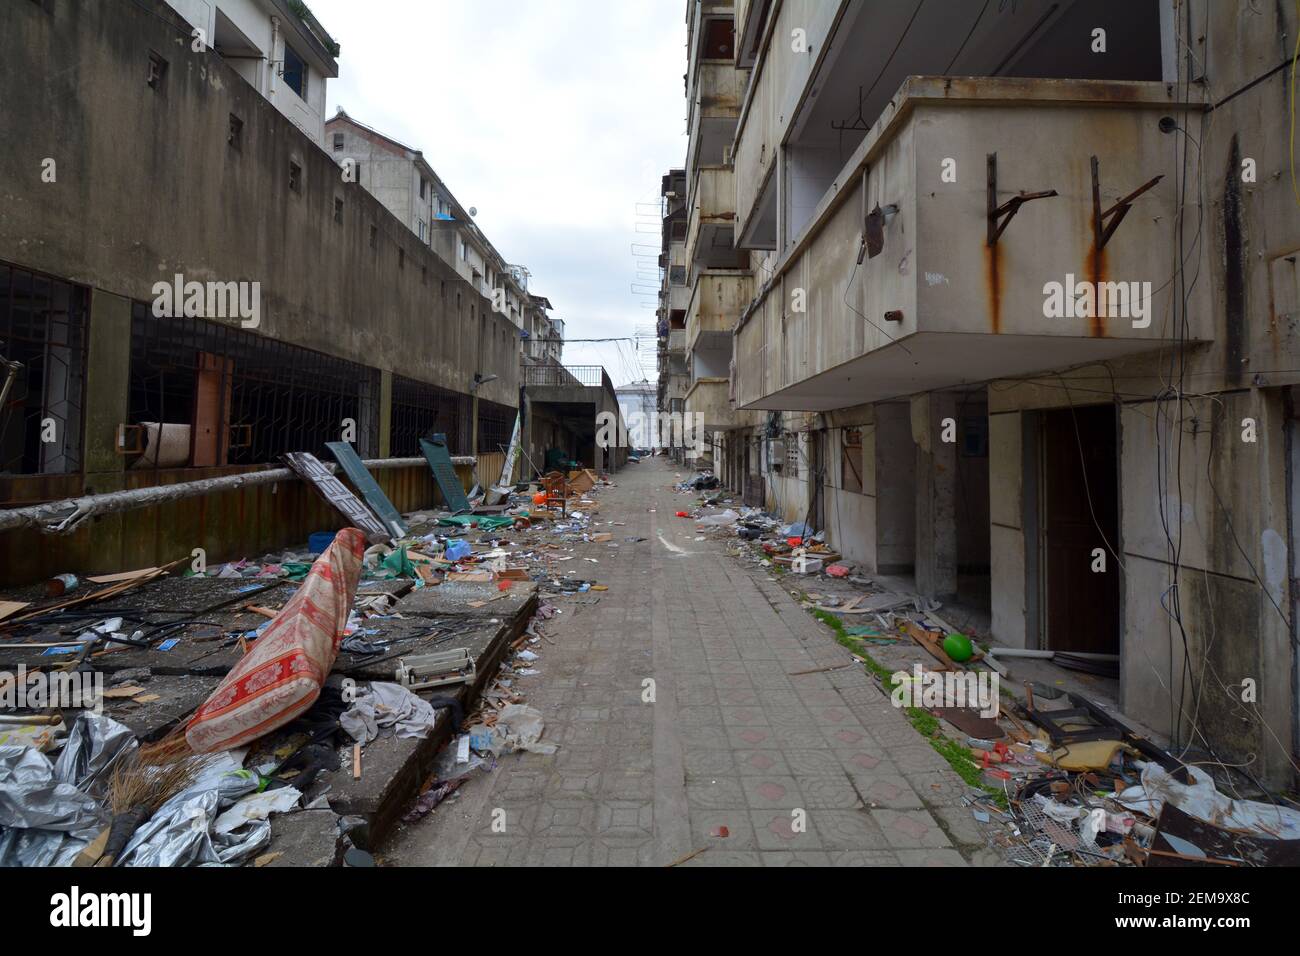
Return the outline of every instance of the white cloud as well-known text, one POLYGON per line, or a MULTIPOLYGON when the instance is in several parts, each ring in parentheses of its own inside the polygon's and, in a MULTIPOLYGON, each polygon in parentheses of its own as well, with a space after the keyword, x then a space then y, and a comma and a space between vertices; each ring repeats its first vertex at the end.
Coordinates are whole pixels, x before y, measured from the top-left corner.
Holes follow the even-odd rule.
MULTIPOLYGON (((654 310, 642 308, 629 287, 637 278, 631 243, 657 243, 657 236, 636 233, 636 203, 657 203, 660 175, 685 160, 685 3, 680 0, 459 0, 310 0, 311 9, 340 44, 339 77, 329 82, 328 112, 341 105, 352 117, 420 150, 464 205, 478 207, 477 222, 507 261, 526 265, 533 272, 529 287, 551 299, 570 339, 632 335, 636 327, 653 326, 654 310)), ((566 363, 604 363, 617 383, 632 377, 629 363, 612 345, 565 346, 566 363)))

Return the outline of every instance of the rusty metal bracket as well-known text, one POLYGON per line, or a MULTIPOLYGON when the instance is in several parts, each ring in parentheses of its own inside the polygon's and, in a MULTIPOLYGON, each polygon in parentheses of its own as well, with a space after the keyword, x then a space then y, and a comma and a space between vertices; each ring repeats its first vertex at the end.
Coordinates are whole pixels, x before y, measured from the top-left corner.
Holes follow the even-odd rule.
POLYGON ((1101 210, 1099 163, 1097 156, 1093 154, 1090 158, 1094 233, 1094 247, 1098 252, 1104 248, 1131 208, 1134 200, 1153 187, 1163 178, 1163 174, 1156 176, 1132 192, 1117 201, 1105 211, 1101 210))
POLYGON ((987 158, 987 246, 994 246, 1009 223, 1024 203, 1032 200, 1058 196, 1057 190, 1030 192, 1023 191, 1000 205, 997 202, 997 153, 988 153, 987 158))

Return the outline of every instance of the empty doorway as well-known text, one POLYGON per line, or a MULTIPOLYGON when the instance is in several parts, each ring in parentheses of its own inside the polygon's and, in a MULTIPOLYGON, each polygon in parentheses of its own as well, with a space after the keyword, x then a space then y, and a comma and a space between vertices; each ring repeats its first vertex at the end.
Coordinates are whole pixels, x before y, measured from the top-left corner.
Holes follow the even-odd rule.
POLYGON ((1115 654, 1119 652, 1119 569, 1114 552, 1118 550, 1118 463, 1116 410, 1110 405, 1048 411, 1041 414, 1041 582, 1043 645, 1048 650, 1115 654))

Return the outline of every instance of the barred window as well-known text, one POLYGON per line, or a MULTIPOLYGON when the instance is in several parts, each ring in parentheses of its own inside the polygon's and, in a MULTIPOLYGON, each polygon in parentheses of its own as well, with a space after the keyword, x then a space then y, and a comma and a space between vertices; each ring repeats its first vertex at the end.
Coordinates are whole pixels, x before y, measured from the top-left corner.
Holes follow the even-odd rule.
POLYGON ((429 439, 440 433, 446 436, 450 453, 454 455, 470 454, 469 425, 471 411, 469 397, 453 391, 394 374, 391 404, 391 427, 390 452, 393 457, 416 457, 420 455, 419 440, 423 438, 429 439))
POLYGON ((324 456, 326 441, 350 440, 364 459, 378 453, 379 370, 263 336, 237 326, 197 318, 153 316, 150 304, 135 302, 132 313, 130 421, 137 431, 126 444, 132 468, 272 463, 284 452, 303 451, 324 456))
POLYGON ((68 474, 82 470, 82 444, 89 290, 61 280, 0 263, 0 416, 0 474, 68 474))

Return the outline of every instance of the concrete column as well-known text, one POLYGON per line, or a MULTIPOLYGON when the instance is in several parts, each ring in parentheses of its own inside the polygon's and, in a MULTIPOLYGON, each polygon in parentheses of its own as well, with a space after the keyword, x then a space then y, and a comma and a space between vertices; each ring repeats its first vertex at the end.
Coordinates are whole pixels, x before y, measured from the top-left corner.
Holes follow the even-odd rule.
MULTIPOLYGON (((128 422, 130 381, 131 303, 129 299, 92 288, 87 342, 84 429, 84 493, 89 495, 123 490, 125 486, 125 458, 117 452, 117 427, 128 422)), ((90 571, 120 571, 125 550, 124 528, 131 515, 117 514, 104 516, 91 523, 90 537, 81 566, 90 571)))
POLYGON ((955 519, 957 435, 957 398, 940 393, 928 393, 911 399, 911 424, 916 463, 915 485, 916 543, 915 580, 917 591, 924 597, 942 601, 954 599, 957 593, 957 532, 955 519))
POLYGON ((87 493, 119 490, 123 487, 124 457, 117 452, 117 428, 128 420, 131 328, 131 300, 96 289, 92 290, 88 336, 85 406, 84 457, 87 493))
POLYGON ((378 458, 386 458, 391 457, 393 376, 391 370, 380 370, 378 458))

